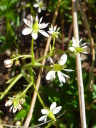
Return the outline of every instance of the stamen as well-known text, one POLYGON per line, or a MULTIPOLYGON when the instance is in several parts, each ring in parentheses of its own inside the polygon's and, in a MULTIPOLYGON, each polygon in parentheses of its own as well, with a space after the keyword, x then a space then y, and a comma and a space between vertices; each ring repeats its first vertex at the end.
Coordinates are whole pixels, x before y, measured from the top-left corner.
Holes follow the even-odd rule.
POLYGON ((11 112, 11 109, 9 109, 9 112, 11 112))
POLYGON ((29 21, 27 21, 27 24, 29 24, 29 21))
POLYGON ((8 101, 9 100, 6 100, 6 104, 8 101))

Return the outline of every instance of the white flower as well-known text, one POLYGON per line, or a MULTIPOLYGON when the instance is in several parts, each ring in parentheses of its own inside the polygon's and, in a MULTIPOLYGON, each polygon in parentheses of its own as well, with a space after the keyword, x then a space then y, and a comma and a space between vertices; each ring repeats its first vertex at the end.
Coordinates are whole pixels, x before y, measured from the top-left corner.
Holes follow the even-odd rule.
POLYGON ((38 16, 36 16, 34 25, 33 23, 33 19, 31 15, 31 21, 30 21, 26 19, 24 19, 24 23, 29 26, 27 27, 29 28, 25 28, 22 32, 23 35, 26 35, 31 34, 33 39, 35 39, 33 40, 37 39, 38 35, 38 33, 40 33, 45 36, 48 37, 50 36, 43 30, 42 29, 46 28, 48 25, 48 23, 44 24, 46 23, 40 23, 42 22, 42 18, 41 16, 39 23, 38 20, 38 16))
POLYGON ((10 68, 11 67, 13 63, 11 59, 7 59, 4 61, 4 65, 6 68, 10 68))
POLYGON ((49 117, 54 120, 55 119, 56 120, 53 116, 53 115, 58 113, 62 108, 62 106, 56 107, 56 102, 53 102, 50 107, 50 110, 46 109, 42 109, 41 112, 44 116, 41 117, 37 120, 39 121, 43 121, 43 119, 45 123, 47 119, 47 117, 49 117))
POLYGON ((58 32, 60 28, 59 26, 57 29, 57 25, 53 27, 51 24, 51 29, 50 27, 48 33, 50 33, 55 39, 55 37, 58 38, 59 32, 58 32))
POLYGON ((60 83, 63 83, 61 82, 65 83, 66 81, 65 77, 69 78, 69 76, 61 72, 61 70, 67 71, 70 72, 74 70, 69 69, 65 69, 64 63, 65 64, 67 60, 67 55, 65 54, 63 54, 58 62, 58 64, 54 64, 52 58, 51 57, 49 58, 51 63, 53 63, 53 65, 51 66, 53 69, 47 73, 46 78, 48 80, 50 80, 54 78, 55 80, 56 76, 56 71, 57 73, 57 75, 59 79, 60 83))
MULTIPOLYGON (((73 36, 72 40, 73 42, 72 47, 69 47, 69 50, 75 53, 75 54, 78 53, 82 52, 83 53, 87 54, 87 52, 84 52, 84 48, 88 47, 86 45, 86 43, 82 44, 81 46, 77 46, 75 38, 73 36)), ((83 40, 81 39, 80 39, 79 43, 83 40)))
POLYGON ((17 110, 18 108, 19 111, 23 108, 21 104, 23 104, 25 101, 25 99, 21 98, 20 100, 18 96, 20 95, 15 95, 17 96, 9 97, 9 99, 10 100, 6 101, 5 106, 11 106, 9 111, 10 113, 13 108, 13 112, 14 114, 17 110))
POLYGON ((38 11, 40 14, 41 10, 46 10, 46 7, 44 3, 43 4, 43 0, 36 0, 36 4, 34 4, 32 5, 36 8, 38 8, 38 11))

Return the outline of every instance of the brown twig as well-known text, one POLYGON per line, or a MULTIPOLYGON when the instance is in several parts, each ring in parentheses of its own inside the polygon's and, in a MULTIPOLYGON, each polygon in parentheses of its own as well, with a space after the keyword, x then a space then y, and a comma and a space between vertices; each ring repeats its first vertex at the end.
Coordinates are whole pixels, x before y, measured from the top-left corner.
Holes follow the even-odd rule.
MULTIPOLYGON (((78 88, 79 100, 80 114, 81 124, 81 128, 86 128, 86 124, 85 109, 84 94, 83 82, 82 78, 82 74, 81 63, 80 54, 77 54, 76 57, 76 61, 77 75, 77 80, 78 88)), ((77 45, 78 47, 79 45, 79 36, 78 27, 77 12, 77 4, 76 0, 72 0, 72 6, 73 20, 73 27, 74 37, 76 41, 77 45)))
POLYGON ((90 74, 89 78, 89 82, 87 87, 90 87, 91 83, 92 75, 93 75, 93 71, 95 59, 95 53, 94 46, 94 42, 91 32, 88 22, 86 15, 83 9, 82 4, 80 0, 78 0, 78 3, 81 15, 86 29, 88 32, 88 36, 90 40, 92 53, 92 62, 90 74))
MULTIPOLYGON (((37 93, 34 91, 33 97, 31 103, 30 109, 27 117, 25 121, 24 126, 28 127, 30 123, 32 116, 35 104, 37 96, 37 93)), ((52 23, 52 25, 54 25, 58 14, 58 10, 60 5, 61 0, 58 0, 57 7, 55 11, 52 23)), ((41 77, 43 70, 43 68, 40 68, 37 80, 36 85, 37 90, 38 90, 40 85, 41 77)), ((44 52, 44 56, 47 55, 47 51, 48 51, 51 40, 51 36, 50 35, 47 41, 46 47, 44 52)), ((45 65, 45 58, 42 62, 42 65, 45 65)))

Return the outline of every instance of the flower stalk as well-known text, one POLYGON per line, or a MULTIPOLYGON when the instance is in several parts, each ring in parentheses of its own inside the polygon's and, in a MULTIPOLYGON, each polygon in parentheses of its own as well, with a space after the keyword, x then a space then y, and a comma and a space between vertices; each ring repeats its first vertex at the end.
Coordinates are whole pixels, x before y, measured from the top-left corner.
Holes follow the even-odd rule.
POLYGON ((22 74, 19 74, 11 83, 8 87, 0 97, 0 100, 3 98, 12 87, 14 84, 15 86, 15 84, 22 76, 22 74))
POLYGON ((34 58, 34 54, 33 47, 34 39, 32 37, 31 49, 31 61, 34 66, 35 64, 34 58))

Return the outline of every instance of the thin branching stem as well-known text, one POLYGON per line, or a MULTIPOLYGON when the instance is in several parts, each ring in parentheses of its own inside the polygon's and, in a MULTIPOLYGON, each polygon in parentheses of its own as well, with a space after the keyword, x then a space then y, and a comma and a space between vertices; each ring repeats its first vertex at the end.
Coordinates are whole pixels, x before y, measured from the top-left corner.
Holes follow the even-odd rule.
MULTIPOLYGON (((77 78, 78 90, 79 100, 80 114, 81 124, 81 128, 86 128, 86 122, 85 109, 84 94, 83 82, 82 75, 81 63, 80 54, 76 54, 76 64, 77 74, 77 78)), ((78 26, 77 11, 77 1, 76 0, 72 0, 72 7, 73 21, 73 27, 74 37, 76 41, 77 45, 78 47, 79 45, 79 37, 78 26)))

